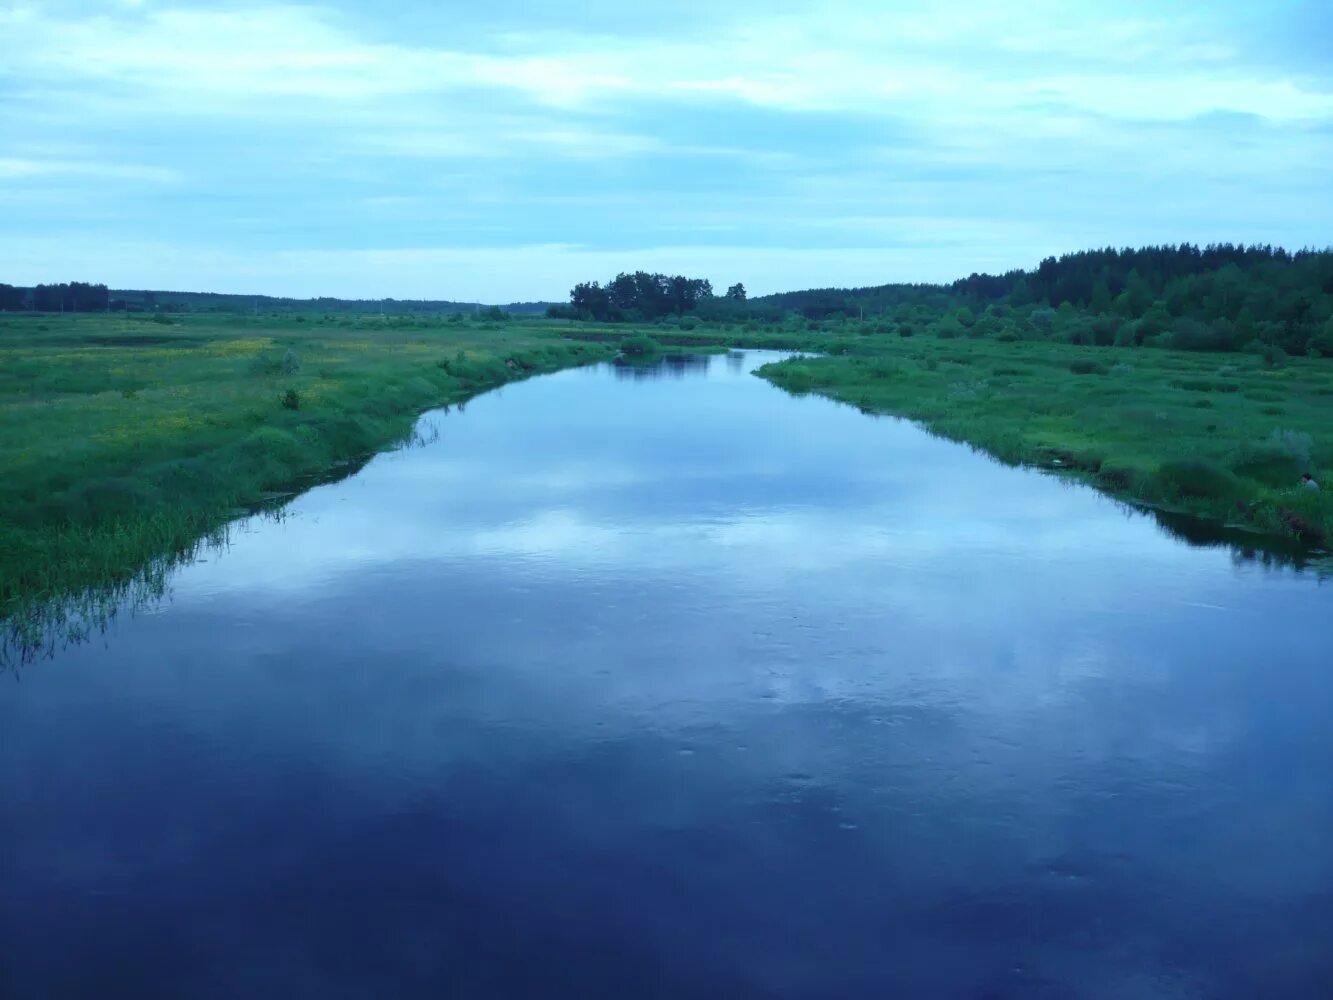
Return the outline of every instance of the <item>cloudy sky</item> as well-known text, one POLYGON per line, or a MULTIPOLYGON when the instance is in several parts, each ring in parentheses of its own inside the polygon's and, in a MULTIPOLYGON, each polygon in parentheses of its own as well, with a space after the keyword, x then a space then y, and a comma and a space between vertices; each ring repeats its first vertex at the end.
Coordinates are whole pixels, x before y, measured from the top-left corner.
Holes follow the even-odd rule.
POLYGON ((0 281, 100 280, 121 287, 496 301, 565 297, 572 282, 639 268, 676 270, 757 291, 938 279, 1032 264, 1045 255, 1094 245, 1223 240, 1321 246, 1333 243, 1333 9, 1329 0, 913 3, 769 0, 439 2, 435 0, 286 5, 0 0, 0 281))

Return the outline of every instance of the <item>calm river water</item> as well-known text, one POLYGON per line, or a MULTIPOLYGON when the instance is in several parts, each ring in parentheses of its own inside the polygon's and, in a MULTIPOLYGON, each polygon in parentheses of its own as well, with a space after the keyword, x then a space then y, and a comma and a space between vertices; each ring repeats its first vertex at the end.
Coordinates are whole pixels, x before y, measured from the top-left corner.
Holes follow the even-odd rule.
POLYGON ((818 398, 792 398, 749 374, 763 354, 676 360, 645 371, 602 366, 530 380, 422 420, 429 444, 381 456, 353 477, 297 498, 286 520, 241 522, 228 546, 175 573, 169 602, 119 621, 106 635, 0 677, 0 996, 25 997, 690 997, 1229 998, 1333 996, 1333 591, 1308 574, 1241 561, 1224 548, 1194 549, 1089 490, 997 464, 900 421, 871 418, 818 398))

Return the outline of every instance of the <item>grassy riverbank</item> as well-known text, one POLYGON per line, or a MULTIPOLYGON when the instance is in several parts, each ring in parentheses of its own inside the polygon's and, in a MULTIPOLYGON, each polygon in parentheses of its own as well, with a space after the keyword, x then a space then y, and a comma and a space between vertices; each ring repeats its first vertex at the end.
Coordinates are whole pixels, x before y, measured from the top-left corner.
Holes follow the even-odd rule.
POLYGON ((128 580, 147 563, 183 551, 243 509, 347 468, 359 459, 405 438, 421 410, 466 398, 506 381, 608 356, 612 348, 563 340, 546 324, 474 324, 461 321, 234 317, 173 319, 169 324, 142 317, 93 316, 0 318, 0 617, 13 617, 47 599, 128 580))
POLYGON ((868 337, 855 342, 846 356, 795 359, 761 368, 760 374, 791 392, 816 392, 875 413, 893 414, 920 421, 936 433, 976 446, 1007 462, 1037 465, 1068 472, 1118 497, 1195 514, 1266 533, 1322 544, 1333 540, 1333 360, 1294 358, 1274 368, 1255 356, 1083 347, 1063 344, 959 339, 868 337), (1308 470, 1323 484, 1322 493, 1300 488, 1299 476, 1308 470))

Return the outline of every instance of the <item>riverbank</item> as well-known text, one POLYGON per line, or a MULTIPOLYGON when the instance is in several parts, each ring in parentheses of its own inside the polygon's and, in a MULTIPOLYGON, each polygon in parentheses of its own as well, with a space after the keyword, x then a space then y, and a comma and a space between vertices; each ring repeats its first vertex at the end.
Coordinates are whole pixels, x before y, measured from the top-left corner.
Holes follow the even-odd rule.
POLYGON ((1294 358, 1275 368, 1256 357, 986 340, 873 337, 852 345, 855 353, 845 356, 794 359, 762 367, 758 374, 790 392, 820 394, 872 412, 917 420, 936 434, 974 446, 1007 463, 1040 466, 1081 479, 1118 498, 1171 511, 1184 512, 1253 531, 1324 546, 1333 540, 1333 361, 1294 358), (1299 485, 1306 471, 1325 487, 1317 493, 1299 485))
POLYGON ((405 439, 422 410, 458 402, 511 380, 610 357, 612 347, 562 340, 547 323, 486 324, 437 319, 194 317, 171 319, 98 316, 25 316, 0 321, 0 619, 12 619, 35 607, 90 587, 113 588, 131 581, 147 564, 192 550, 199 540, 245 510, 353 467, 357 461, 405 439))

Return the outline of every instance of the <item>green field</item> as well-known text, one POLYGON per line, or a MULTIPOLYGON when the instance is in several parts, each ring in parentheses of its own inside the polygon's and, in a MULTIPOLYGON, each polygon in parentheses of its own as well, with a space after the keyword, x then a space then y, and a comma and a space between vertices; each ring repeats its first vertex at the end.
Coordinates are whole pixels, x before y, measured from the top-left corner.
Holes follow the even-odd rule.
POLYGON ((841 347, 848 355, 795 359, 763 367, 760 374, 792 392, 817 392, 870 412, 898 415, 919 421, 940 435, 976 446, 1007 462, 1041 466, 1077 476, 1116 496, 1166 510, 1191 513, 1257 532, 1320 544, 1333 537, 1333 360, 1294 358, 1274 367, 1255 356, 1089 347, 1043 342, 1001 343, 989 340, 871 337, 841 347), (1306 471, 1325 487, 1317 493, 1299 485, 1306 471))
POLYGON ((358 461, 406 439, 418 413, 526 375, 610 357, 625 337, 639 353, 661 344, 704 349, 722 344, 817 351, 823 354, 766 366, 760 374, 792 392, 818 392, 870 412, 902 415, 1010 462, 1037 465, 1084 479, 1111 494, 1171 511, 1184 511, 1265 534, 1324 544, 1333 533, 1333 359, 1293 358, 1271 365, 1258 356, 886 334, 866 324, 755 326, 592 325, 538 320, 483 322, 439 318, 179 316, 25 317, 0 320, 0 618, 21 624, 55 603, 93 592, 119 597, 125 587, 171 565, 239 513, 276 505, 297 489, 356 469, 358 461), (1305 470, 1325 483, 1318 494, 1296 485, 1305 470))
POLYGON ((354 466, 354 462, 407 437, 420 411, 459 400, 506 381, 607 356, 611 347, 564 340, 547 324, 487 324, 445 319, 178 317, 171 320, 93 315, 76 317, 24 316, 0 321, 0 618, 20 620, 54 598, 126 584, 150 562, 188 553, 198 540, 244 510, 354 466))

